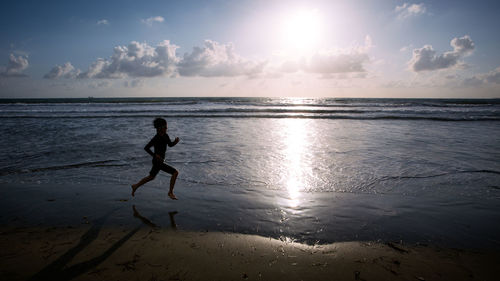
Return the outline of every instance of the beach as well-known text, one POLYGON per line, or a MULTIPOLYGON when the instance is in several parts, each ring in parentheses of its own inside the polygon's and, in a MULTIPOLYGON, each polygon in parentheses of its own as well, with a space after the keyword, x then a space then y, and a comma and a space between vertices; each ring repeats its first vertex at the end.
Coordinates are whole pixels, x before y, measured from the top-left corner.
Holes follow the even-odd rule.
MULTIPOLYGON (((177 194, 180 200, 174 201, 167 199, 165 190, 144 189, 134 197, 130 196, 128 186, 97 185, 91 186, 79 185, 63 188, 59 186, 33 185, 5 185, 7 191, 0 200, 1 206, 0 246, 2 253, 0 260, 0 280, 262 280, 497 280, 500 272, 496 265, 500 262, 500 253, 494 248, 443 247, 435 244, 415 243, 399 240, 375 240, 351 238, 332 243, 318 241, 309 243, 297 242, 293 235, 288 235, 284 225, 274 233, 246 234, 260 232, 244 226, 250 222, 238 218, 226 223, 233 223, 231 231, 219 231, 225 227, 216 223, 203 230, 198 230, 216 221, 222 222, 226 217, 217 217, 218 212, 202 212, 203 207, 193 208, 202 203, 200 192, 180 185, 177 194), (163 209, 146 208, 151 198, 149 192, 163 195, 163 209)), ((455 245, 457 241, 441 241, 441 245, 455 245)), ((425 231, 415 226, 414 231, 421 232, 425 231)), ((209 201, 217 208, 222 208, 213 201, 209 201)), ((485 245, 492 243, 484 240, 485 245)))
POLYGON ((500 107, 497 100, 319 99, 210 98, 139 99, 47 100, 9 101, 0 104, 0 129, 4 133, 0 141, 0 224, 2 253, 0 260, 1 280, 42 280, 49 276, 54 280, 387 280, 497 280, 500 243, 500 168, 499 125, 500 107), (151 121, 157 116, 166 117, 170 139, 180 137, 180 143, 167 149, 166 162, 180 171, 175 187, 176 201, 167 198, 169 175, 162 172, 152 181, 141 187, 131 197, 131 185, 149 173, 152 159, 142 148, 156 134, 151 121))
POLYGON ((348 242, 323 245, 307 245, 259 236, 217 232, 188 232, 137 226, 133 229, 104 227, 93 222, 89 226, 73 227, 37 227, 1 228, 0 244, 2 251, 0 279, 5 280, 283 280, 497 280, 500 273, 498 266, 500 256, 499 252, 482 252, 421 246, 408 246, 396 243, 348 242))

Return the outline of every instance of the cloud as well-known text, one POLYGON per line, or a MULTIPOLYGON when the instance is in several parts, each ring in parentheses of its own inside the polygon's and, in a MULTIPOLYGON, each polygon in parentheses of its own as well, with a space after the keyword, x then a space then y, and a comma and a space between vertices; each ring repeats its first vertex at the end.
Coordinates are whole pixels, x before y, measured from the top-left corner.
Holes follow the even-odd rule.
POLYGON ((472 87, 476 86, 480 86, 480 85, 489 83, 496 84, 500 84, 500 67, 499 67, 494 70, 487 73, 475 75, 469 78, 467 78, 463 80, 463 84, 466 86, 472 86, 472 87))
POLYGON ((412 47, 413 49, 413 45, 411 43, 410 45, 401 47, 399 51, 401 52, 405 52, 411 49, 412 47))
POLYGON ((123 82, 124 87, 131 88, 135 88, 142 87, 144 83, 144 81, 140 79, 133 79, 135 80, 125 81, 124 80, 124 84, 123 82))
POLYGON ((118 46, 114 48, 113 55, 108 59, 104 59, 100 58, 93 62, 87 71, 78 75, 79 78, 111 78, 138 77, 146 77, 169 76, 173 75, 176 70, 176 65, 178 62, 175 52, 178 46, 171 44, 168 40, 164 40, 155 47, 150 46, 146 43, 141 43, 134 41, 127 46, 118 46))
MULTIPOLYGON (((261 74, 266 64, 265 61, 254 61, 243 58, 234 52, 233 44, 221 44, 207 39, 203 47, 194 47, 192 53, 186 53, 182 59, 176 56, 177 46, 166 40, 154 47, 147 44, 134 41, 127 46, 118 46, 114 48, 112 56, 108 59, 100 58, 93 62, 86 71, 81 73, 72 66, 69 62, 61 66, 56 66, 43 77, 50 79, 64 77, 69 78, 73 77, 82 78, 97 78, 102 79, 131 77, 135 78, 148 77, 172 77, 178 75, 190 77, 194 76, 211 77, 229 77, 245 75, 251 77, 261 74)), ((140 86, 128 81, 126 86, 140 86)))
MULTIPOLYGON (((282 63, 278 70, 283 73, 291 73, 301 71, 308 73, 322 74, 324 78, 336 78, 340 76, 331 76, 330 74, 357 73, 362 73, 366 71, 364 65, 371 60, 368 55, 368 52, 373 46, 370 36, 366 36, 364 45, 346 49, 339 49, 317 52, 312 54, 312 55, 295 60, 288 60, 282 63)), ((359 78, 363 76, 355 75, 355 77, 359 78)))
POLYGON ((490 72, 485 75, 484 76, 484 81, 491 83, 500 84, 500 66, 493 71, 490 72))
POLYGON ((24 70, 29 66, 29 63, 27 57, 21 55, 16 57, 12 54, 10 54, 9 59, 7 66, 4 71, 0 72, 0 76, 3 77, 27 77, 27 75, 21 72, 24 70))
POLYGON ((357 52, 352 53, 337 54, 335 53, 318 53, 312 56, 308 63, 309 64, 304 65, 303 70, 310 73, 318 73, 323 74, 340 73, 363 72, 365 71, 363 64, 369 60, 367 53, 357 52))
POLYGON ((463 80, 463 85, 467 87, 474 87, 482 85, 484 82, 483 80, 475 76, 468 78, 463 80))
POLYGON ((293 73, 298 71, 302 69, 305 64, 305 59, 301 59, 303 60, 296 61, 290 60, 283 62, 279 68, 279 71, 283 73, 293 73))
POLYGON ((111 83, 109 81, 105 80, 104 81, 94 82, 93 82, 89 84, 88 83, 88 87, 92 89, 98 89, 107 88, 111 86, 111 83))
POLYGON ((257 62, 245 59, 238 55, 234 51, 234 46, 231 44, 221 44, 217 42, 209 40, 205 40, 203 47, 194 47, 192 53, 186 53, 178 65, 178 71, 181 76, 201 76, 205 77, 226 76, 239 76, 241 75, 254 76, 263 72, 266 62, 257 62))
POLYGON ((438 55, 431 45, 425 45, 421 48, 413 50, 413 56, 409 63, 410 69, 416 72, 438 70, 451 68, 460 64, 459 59, 463 57, 471 54, 475 47, 474 43, 468 35, 463 36, 465 37, 451 39, 450 45, 453 47, 453 51, 446 52, 442 54, 438 55))
POLYGON ((474 50, 475 46, 474 42, 471 39, 468 35, 463 36, 465 37, 451 39, 452 40, 450 44, 454 49, 453 53, 454 52, 455 52, 461 55, 469 55, 474 50))
POLYGON ((413 50, 413 56, 410 62, 410 66, 412 70, 416 72, 428 70, 432 70, 445 69, 453 66, 457 64, 459 58, 457 54, 453 52, 447 52, 441 55, 436 55, 436 52, 431 45, 426 45, 421 48, 413 50))
POLYGON ((425 14, 427 9, 423 3, 418 4, 414 4, 404 3, 404 4, 400 6, 396 6, 395 11, 397 14, 399 19, 405 19, 411 17, 425 14))
MULTIPOLYGON (((372 46, 371 38, 367 35, 364 45, 351 48, 325 51, 312 54, 306 57, 282 60, 280 65, 269 66, 267 60, 254 60, 245 58, 236 53, 232 43, 223 44, 210 40, 205 41, 203 46, 195 46, 191 52, 185 53, 182 58, 176 56, 176 51, 179 47, 166 40, 154 47, 147 44, 134 41, 127 46, 118 46, 114 48, 112 56, 106 59, 101 57, 92 63, 84 73, 76 70, 69 62, 61 66, 57 65, 48 73, 44 77, 48 79, 64 78, 90 78, 101 79, 124 78, 171 77, 179 76, 190 77, 226 77, 245 76, 253 78, 263 75, 267 77, 280 77, 285 74, 301 71, 308 73, 320 74, 326 77, 337 77, 328 74, 349 73, 353 74, 366 72, 365 65, 370 59, 367 53, 372 46)), ((140 86, 139 82, 135 83, 128 81, 124 86, 129 87, 140 86)), ((366 77, 366 75, 351 75, 350 77, 359 78, 366 77)))
POLYGON ((78 76, 80 72, 80 70, 75 69, 71 63, 69 62, 64 63, 66 64, 61 65, 57 65, 52 68, 48 73, 44 75, 44 78, 48 79, 67 78, 74 78, 78 76))
POLYGON ((151 26, 156 22, 160 23, 164 22, 164 18, 160 16, 155 16, 157 17, 151 17, 146 19, 142 19, 141 22, 149 26, 151 26))
POLYGON ((101 19, 103 20, 98 20, 96 24, 99 25, 109 25, 109 21, 105 19, 101 19))

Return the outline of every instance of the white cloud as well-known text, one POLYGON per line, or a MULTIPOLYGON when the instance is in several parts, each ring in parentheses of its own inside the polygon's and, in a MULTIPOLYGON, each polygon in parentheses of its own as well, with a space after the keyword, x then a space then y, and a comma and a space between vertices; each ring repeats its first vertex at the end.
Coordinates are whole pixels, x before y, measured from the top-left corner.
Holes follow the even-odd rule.
POLYGON ((345 53, 341 53, 329 52, 331 53, 325 52, 327 53, 318 53, 312 56, 307 65, 305 65, 303 70, 310 73, 318 73, 322 74, 339 73, 364 72, 365 70, 363 66, 364 63, 369 61, 369 56, 365 53, 359 52, 345 53))
POLYGON ((144 81, 140 79, 133 79, 135 80, 125 81, 124 81, 123 85, 128 88, 135 88, 142 87, 142 86, 144 83, 144 81))
MULTIPOLYGON (((233 44, 223 44, 207 39, 201 47, 194 47, 192 51, 184 54, 182 58, 176 56, 177 46, 166 40, 154 47, 147 44, 134 41, 127 46, 115 46, 112 56, 108 58, 99 58, 92 63, 85 72, 81 72, 73 67, 69 62, 61 66, 57 65, 43 77, 51 79, 67 77, 106 79, 119 78, 174 77, 178 75, 186 77, 226 77, 245 76, 253 78, 263 75, 267 77, 280 77, 286 74, 301 71, 305 73, 320 74, 324 77, 336 78, 334 74, 349 73, 351 78, 362 78, 367 76, 358 73, 366 73, 365 64, 370 61, 368 51, 372 46, 371 38, 367 35, 364 45, 354 47, 347 49, 340 49, 318 52, 306 57, 291 59, 285 58, 269 67, 268 61, 247 59, 236 53, 233 44)), ((142 81, 129 80, 122 85, 126 87, 134 87, 142 85, 142 81)))
POLYGON ((411 43, 410 45, 401 47, 399 51, 401 52, 405 52, 411 49, 412 47, 413 49, 413 45, 411 43))
MULTIPOLYGON (((94 78, 106 79, 113 78, 140 77, 171 77, 179 74, 183 76, 224 77, 229 77, 245 75, 251 77, 262 73, 267 62, 259 62, 246 59, 235 53, 232 44, 221 44, 207 39, 203 47, 195 47, 191 53, 186 53, 182 59, 176 56, 177 46, 166 40, 153 47, 147 44, 134 41, 127 46, 118 46, 114 48, 113 54, 109 59, 99 58, 90 65, 87 71, 81 73, 72 66, 69 62, 61 66, 56 66, 43 77, 51 79, 63 77, 94 78)), ((127 82, 127 86, 139 86, 139 83, 127 82)))
POLYGON ((485 75, 484 76, 484 80, 487 82, 491 83, 500 84, 500 66, 493 71, 490 72, 485 75))
POLYGON ((467 87, 476 87, 481 85, 485 82, 483 80, 475 76, 469 78, 467 78, 463 80, 463 85, 467 87))
POLYGON ((474 50, 475 46, 474 42, 471 39, 468 35, 463 36, 465 37, 451 39, 452 40, 450 44, 454 49, 454 53, 455 52, 461 55, 469 55, 474 50))
POLYGON ((305 64, 305 60, 297 61, 290 60, 283 62, 279 68, 279 71, 283 73, 291 73, 296 72, 303 68, 303 67, 305 64))
MULTIPOLYGON (((288 60, 282 63, 280 67, 278 67, 278 71, 284 73, 291 73, 301 71, 308 73, 322 74, 324 78, 338 78, 339 76, 334 76, 329 74, 358 73, 362 73, 366 71, 364 65, 370 61, 368 54, 368 52, 373 46, 370 36, 366 36, 364 45, 346 49, 337 49, 317 52, 307 57, 303 57, 296 60, 288 60)), ((350 77, 362 78, 364 75, 351 75, 350 77)))
POLYGON ((397 14, 399 19, 403 19, 408 18, 414 16, 425 14, 427 9, 423 3, 418 4, 414 4, 404 3, 404 4, 400 6, 396 6, 395 11, 397 14))
POLYGON ((109 81, 105 80, 103 81, 93 82, 88 84, 88 87, 92 89, 101 89, 110 87, 112 85, 109 81))
POLYGON ((151 17, 146 19, 142 19, 141 22, 149 26, 151 26, 156 22, 160 23, 164 22, 164 18, 160 16, 155 16, 157 17, 151 17))
POLYGON ((103 20, 98 20, 96 24, 99 25, 109 25, 109 21, 105 19, 101 19, 103 20))
POLYGON ((465 79, 464 78, 463 84, 466 86, 478 86, 484 84, 490 83, 495 84, 500 84, 500 67, 499 67, 494 70, 487 73, 475 75, 469 78, 465 79))
POLYGON ((414 49, 412 58, 410 62, 410 66, 413 71, 417 72, 421 71, 430 70, 445 69, 453 66, 457 64, 459 56, 454 52, 447 52, 441 55, 436 55, 436 52, 431 45, 426 45, 419 49, 414 49))
POLYGON ((241 75, 254 76, 263 72, 266 62, 257 62, 245 59, 234 52, 234 48, 232 44, 221 44, 217 42, 209 40, 206 40, 203 47, 194 47, 192 53, 186 53, 178 65, 178 71, 181 76, 201 76, 205 77, 224 76, 239 76, 241 75))
POLYGON ((113 55, 108 59, 104 59, 100 58, 93 62, 87 71, 77 76, 80 78, 111 78, 138 77, 146 77, 169 76, 174 75, 178 61, 175 52, 178 46, 171 44, 168 40, 164 40, 155 47, 150 46, 146 43, 141 43, 134 41, 127 46, 118 46, 114 48, 113 55))
POLYGON ((61 65, 57 65, 52 68, 48 73, 44 75, 44 78, 49 79, 55 79, 63 77, 64 78, 74 78, 78 76, 80 72, 80 70, 75 69, 71 63, 69 62, 64 63, 66 64, 61 65))
POLYGON ((8 66, 4 68, 4 71, 0 72, 0 76, 3 77, 27 77, 27 75, 21 72, 24 70, 29 66, 28 58, 21 55, 17 57, 10 53, 9 60, 7 65, 8 66))
POLYGON ((460 58, 471 54, 475 47, 474 43, 468 35, 465 35, 464 37, 452 39, 450 44, 453 48, 453 51, 449 51, 442 54, 438 55, 431 45, 425 45, 421 48, 413 50, 413 56, 409 63, 410 69, 416 72, 424 71, 428 71, 452 68, 458 65, 461 65, 460 58))
POLYGON ((406 88, 408 87, 408 83, 406 81, 398 80, 392 80, 394 81, 389 81, 380 85, 384 88, 406 88))

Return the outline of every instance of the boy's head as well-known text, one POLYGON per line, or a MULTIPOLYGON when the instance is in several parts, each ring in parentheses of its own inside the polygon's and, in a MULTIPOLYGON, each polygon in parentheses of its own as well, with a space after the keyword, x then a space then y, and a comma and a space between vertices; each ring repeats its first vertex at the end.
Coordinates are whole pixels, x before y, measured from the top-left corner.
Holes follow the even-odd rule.
POLYGON ((156 118, 153 122, 154 127, 156 128, 158 132, 164 128, 166 129, 167 125, 167 123, 165 119, 161 118, 156 118))

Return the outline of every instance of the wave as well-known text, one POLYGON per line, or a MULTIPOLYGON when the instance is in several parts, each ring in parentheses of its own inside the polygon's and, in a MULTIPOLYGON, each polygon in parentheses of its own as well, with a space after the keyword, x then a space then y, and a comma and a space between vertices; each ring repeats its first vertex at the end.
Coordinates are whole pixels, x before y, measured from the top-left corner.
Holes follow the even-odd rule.
POLYGON ((372 186, 376 184, 381 182, 395 180, 416 179, 424 179, 433 178, 451 175, 462 174, 466 174, 483 173, 500 175, 500 171, 483 169, 481 170, 461 170, 457 171, 445 172, 437 174, 424 175, 406 176, 388 176, 377 179, 370 183, 368 186, 372 186))
POLYGON ((418 120, 441 121, 455 121, 459 122, 464 121, 500 121, 500 116, 434 116, 418 115, 412 116, 390 115, 378 115, 370 116, 362 115, 358 116, 352 115, 317 115, 313 114, 309 115, 299 114, 131 114, 125 114, 123 115, 58 115, 54 116, 40 115, 26 115, 4 116, 0 116, 0 119, 85 119, 108 118, 154 118, 160 116, 166 118, 236 118, 244 119, 253 118, 270 118, 268 119, 284 118, 295 119, 293 118, 304 119, 325 119, 340 120, 344 119, 349 120, 418 120))
POLYGON ((17 114, 73 114, 77 113, 92 114, 97 114, 108 113, 106 114, 156 113, 160 114, 165 113, 175 114, 190 113, 310 113, 323 114, 346 113, 379 113, 384 112, 404 114, 413 113, 419 114, 440 113, 465 113, 484 114, 484 113, 500 115, 500 109, 481 108, 477 108, 473 110, 470 109, 466 111, 460 110, 442 110, 419 108, 410 108, 394 110, 391 108, 381 108, 360 107, 357 109, 331 109, 327 107, 323 109, 313 108, 299 108, 277 107, 268 108, 264 107, 252 107, 238 108, 231 107, 227 108, 217 108, 191 109, 187 108, 177 109, 140 108, 136 109, 122 108, 124 109, 105 108, 98 110, 79 109, 65 110, 43 109, 0 109, 0 113, 17 114))
POLYGON ((0 99, 0 104, 34 105, 34 104, 53 105, 69 104, 70 105, 80 104, 85 105, 124 104, 155 104, 178 105, 211 104, 241 105, 258 106, 364 106, 381 106, 385 107, 392 106, 402 107, 411 106, 428 106, 432 107, 465 106, 491 106, 500 105, 500 99, 403 99, 381 98, 273 98, 243 97, 239 98, 231 97, 190 97, 186 98, 160 97, 122 98, 90 98, 51 98, 45 99, 41 98, 21 99, 0 99))
MULTIPOLYGON (((164 98, 122 99, 101 99, 96 103, 76 103, 82 99, 61 99, 56 101, 61 102, 70 100, 75 103, 49 103, 33 105, 29 104, 20 105, 0 104, 0 118, 145 118, 162 116, 172 118, 294 118, 378 120, 383 119, 406 120, 465 121, 495 121, 500 120, 500 99, 496 100, 432 100, 420 99, 416 100, 406 99, 321 99, 223 98, 164 98)), ((53 102, 52 98, 43 100, 53 102)))
POLYGON ((40 98, 0 99, 0 104, 34 105, 61 105, 66 104, 71 105, 80 104, 84 105, 93 104, 135 104, 153 104, 164 103, 174 105, 190 105, 199 103, 198 98, 187 99, 185 98, 94 98, 90 97, 88 98, 40 98))
POLYGON ((48 171, 61 170, 78 168, 85 167, 103 167, 124 166, 128 166, 125 164, 108 164, 117 161, 115 160, 105 160, 103 161, 97 161, 77 163, 73 164, 53 166, 47 167, 36 168, 26 169, 14 170, 0 171, 0 176, 15 174, 21 174, 39 172, 48 171))
MULTIPOLYGON (((300 113, 323 114, 348 113, 370 113, 385 112, 382 110, 332 110, 310 109, 297 109, 275 108, 271 109, 267 108, 227 108, 225 109, 211 109, 173 110, 169 109, 161 110, 162 109, 146 110, 141 109, 133 110, 126 109, 112 110, 94 110, 90 111, 86 110, 62 110, 58 111, 52 110, 0 110, 0 113, 17 114, 74 114, 76 113, 89 115, 90 114, 100 114, 104 113, 108 114, 160 114, 187 114, 185 113, 194 114, 201 114, 234 113, 300 113)), ((400 111, 400 113, 404 113, 406 111, 400 111)))

